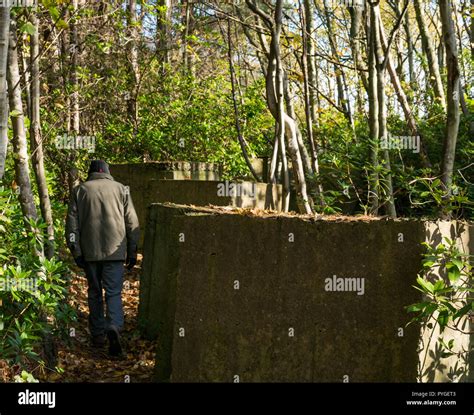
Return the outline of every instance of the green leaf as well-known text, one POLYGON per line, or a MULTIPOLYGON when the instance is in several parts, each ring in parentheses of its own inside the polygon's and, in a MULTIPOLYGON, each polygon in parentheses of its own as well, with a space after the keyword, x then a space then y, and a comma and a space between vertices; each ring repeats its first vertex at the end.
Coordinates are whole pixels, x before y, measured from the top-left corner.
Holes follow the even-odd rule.
POLYGON ((454 282, 458 280, 461 274, 461 272, 457 267, 455 268, 453 267, 448 273, 448 277, 451 282, 454 282))
POLYGON ((474 310, 474 302, 468 302, 468 303, 458 310, 453 316, 453 320, 458 318, 462 317, 467 314, 472 310, 474 310))
POLYGON ((423 302, 421 303, 416 303, 411 305, 407 307, 407 312, 418 312, 423 310, 431 303, 427 302, 423 302))
POLYGON ((462 261, 456 258, 455 258, 450 261, 461 271, 464 267, 464 265, 462 261))
POLYGON ((53 20, 55 21, 59 19, 60 15, 60 14, 59 10, 55 7, 49 7, 49 9, 48 9, 53 20))
POLYGON ((34 35, 36 30, 35 26, 30 22, 26 22, 19 28, 20 32, 24 33, 28 33, 30 35, 34 35))
POLYGON ((437 280, 433 287, 435 293, 436 292, 437 292, 444 289, 445 288, 445 284, 443 280, 437 280))
POLYGON ((447 325, 449 321, 449 315, 448 310, 445 309, 439 312, 437 320, 440 326, 440 327, 441 333, 447 325))
POLYGON ((431 293, 432 295, 434 291, 433 288, 434 288, 432 283, 429 282, 420 277, 417 277, 417 281, 418 283, 425 291, 431 293))
POLYGON ((431 260, 427 260, 429 261, 424 261, 423 263, 423 267, 426 268, 432 268, 435 263, 435 261, 431 260))
POLYGON ((455 354, 452 352, 444 352, 442 353, 441 354, 441 358, 447 358, 455 354))
POLYGON ((65 20, 61 19, 56 22, 56 27, 60 29, 67 29, 69 26, 67 22, 65 20))

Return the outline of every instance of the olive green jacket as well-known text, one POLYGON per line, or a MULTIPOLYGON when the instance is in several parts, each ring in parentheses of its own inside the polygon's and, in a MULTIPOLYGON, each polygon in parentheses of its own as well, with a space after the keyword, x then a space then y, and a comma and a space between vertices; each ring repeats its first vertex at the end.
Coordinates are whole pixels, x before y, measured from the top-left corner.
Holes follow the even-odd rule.
POLYGON ((73 189, 69 205, 66 224, 66 236, 67 244, 74 258, 83 256, 86 261, 101 261, 124 260, 128 257, 136 257, 137 245, 139 238, 139 224, 128 187, 116 182, 111 175, 104 173, 91 173, 87 181, 73 189))

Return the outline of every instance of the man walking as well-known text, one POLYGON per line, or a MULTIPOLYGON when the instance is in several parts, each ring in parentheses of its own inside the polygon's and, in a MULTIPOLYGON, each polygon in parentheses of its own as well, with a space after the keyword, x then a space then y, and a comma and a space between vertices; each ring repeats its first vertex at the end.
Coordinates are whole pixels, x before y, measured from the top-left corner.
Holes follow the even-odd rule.
POLYGON ((109 352, 111 356, 119 356, 123 353, 120 341, 120 331, 123 327, 124 320, 121 296, 125 261, 128 269, 133 269, 137 260, 137 245, 139 238, 139 225, 128 187, 116 182, 111 175, 107 163, 101 160, 93 160, 90 165, 87 181, 73 189, 69 205, 66 227, 67 244, 78 266, 84 269, 87 277, 88 285, 89 326, 93 347, 104 347, 107 337, 109 341, 109 352), (104 316, 103 288, 105 292, 106 312, 104 316))

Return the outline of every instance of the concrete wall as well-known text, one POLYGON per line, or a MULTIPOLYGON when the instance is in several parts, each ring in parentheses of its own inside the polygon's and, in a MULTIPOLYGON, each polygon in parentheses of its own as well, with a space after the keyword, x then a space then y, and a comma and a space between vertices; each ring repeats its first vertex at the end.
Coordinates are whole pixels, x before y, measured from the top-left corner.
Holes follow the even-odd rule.
POLYGON ((140 222, 141 234, 140 249, 142 244, 146 217, 146 209, 149 203, 148 194, 149 181, 157 179, 178 180, 220 180, 222 175, 222 166, 212 163, 190 162, 149 162, 145 163, 113 164, 110 167, 111 174, 115 180, 125 185, 130 187, 131 196, 140 222))
MULTIPOLYGON (((467 381, 474 382, 474 370, 468 371, 468 367, 474 367, 473 354, 469 352, 474 344, 474 338, 463 334, 448 327, 441 333, 434 317, 429 322, 432 328, 425 324, 422 328, 419 346, 421 350, 419 360, 419 381, 426 382, 450 382, 467 381), (455 340, 453 349, 457 354, 447 357, 441 357, 447 351, 442 347, 439 338, 446 344, 451 340, 455 340)), ((432 246, 436 246, 440 243, 445 243, 443 237, 447 236, 451 239, 456 241, 458 249, 462 252, 474 254, 474 226, 459 222, 440 221, 426 224, 425 229, 425 239, 432 246)), ((459 328, 467 332, 474 332, 474 326, 466 316, 459 324, 459 328)))
POLYGON ((161 203, 170 202, 180 204, 203 206, 211 205, 220 206, 232 206, 244 208, 255 208, 281 211, 282 193, 282 186, 263 183, 247 182, 209 181, 185 180, 151 180, 149 184, 145 197, 148 205, 152 203, 161 203))
POLYGON ((113 165, 110 167, 112 176, 118 181, 130 187, 131 194, 140 224, 141 232, 140 248, 142 248, 146 223, 147 207, 152 203, 161 203, 168 202, 201 206, 213 205, 220 206, 230 206, 277 210, 281 210, 282 186, 250 182, 242 182, 238 184, 238 194, 229 193, 222 196, 218 193, 221 186, 227 186, 228 191, 230 186, 235 186, 237 183, 223 182, 219 180, 221 175, 219 166, 206 163, 168 162, 170 163, 152 163, 113 165))
POLYGON ((156 379, 160 381, 313 381, 357 382, 372 381, 416 381, 418 376, 420 327, 416 325, 405 327, 410 318, 403 307, 420 300, 418 293, 412 286, 420 269, 422 250, 421 244, 427 237, 426 223, 420 221, 352 220, 343 221, 315 220, 304 217, 239 215, 208 209, 168 205, 152 205, 147 228, 139 312, 140 327, 147 337, 158 337, 156 379), (338 278, 361 278, 364 282, 363 296, 351 291, 327 291, 327 279, 338 278))

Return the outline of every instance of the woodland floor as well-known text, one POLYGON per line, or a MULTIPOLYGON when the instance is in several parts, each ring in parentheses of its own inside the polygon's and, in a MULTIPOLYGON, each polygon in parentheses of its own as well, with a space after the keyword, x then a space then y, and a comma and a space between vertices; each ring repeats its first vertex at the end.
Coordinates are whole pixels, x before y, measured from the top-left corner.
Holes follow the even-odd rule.
POLYGON ((154 367, 155 343, 141 339, 137 327, 137 316, 139 296, 140 257, 139 262, 133 271, 126 271, 124 279, 124 287, 122 295, 125 317, 125 325, 122 334, 122 343, 124 350, 124 358, 117 359, 108 357, 107 348, 101 349, 91 348, 88 328, 87 281, 83 272, 76 268, 73 277, 70 287, 70 302, 77 314, 77 320, 72 327, 75 329, 75 335, 70 337, 69 341, 58 344, 58 367, 62 368, 64 373, 50 373, 40 377, 40 381, 61 382, 136 382, 151 382, 154 367))

